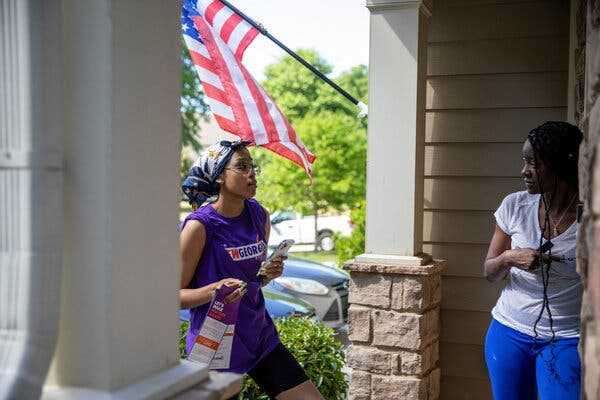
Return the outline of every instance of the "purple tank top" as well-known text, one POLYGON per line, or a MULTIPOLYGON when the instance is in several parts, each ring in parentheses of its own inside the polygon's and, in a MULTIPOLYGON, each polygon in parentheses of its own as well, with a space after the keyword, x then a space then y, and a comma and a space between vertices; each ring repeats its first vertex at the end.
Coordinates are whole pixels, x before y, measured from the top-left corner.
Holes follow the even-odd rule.
MULTIPOLYGON (((262 262, 266 259, 266 242, 265 235, 266 213, 255 199, 245 200, 245 206, 241 216, 228 218, 221 215, 209 204, 200 208, 186 217, 183 226, 190 220, 197 220, 203 223, 206 231, 206 244, 189 287, 196 288, 213 283, 225 278, 235 278, 247 282, 247 292, 241 300, 233 340, 230 368, 224 371, 245 373, 252 369, 261 359, 272 351, 279 344, 279 338, 272 320, 265 309, 265 303, 261 288, 261 282, 256 275, 262 262)), ((203 321, 208 311, 209 303, 190 309, 190 326, 186 340, 186 352, 190 352, 203 321)))

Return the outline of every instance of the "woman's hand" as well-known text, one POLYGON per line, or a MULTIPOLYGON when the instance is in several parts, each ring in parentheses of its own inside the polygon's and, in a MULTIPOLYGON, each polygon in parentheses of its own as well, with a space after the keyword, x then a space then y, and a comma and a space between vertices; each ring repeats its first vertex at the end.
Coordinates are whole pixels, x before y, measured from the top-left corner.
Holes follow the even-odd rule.
POLYGON ((226 297, 224 302, 229 303, 233 303, 239 301, 247 291, 246 283, 240 280, 232 278, 227 278, 219 281, 215 283, 212 296, 214 297, 215 291, 223 286, 234 288, 236 289, 226 297))
POLYGON ((271 260, 265 267, 262 272, 262 275, 266 277, 269 280, 271 280, 281 276, 283 272, 284 260, 287 259, 287 256, 278 256, 271 260))
MULTIPOLYGON (((531 248, 518 248, 510 250, 506 250, 502 256, 505 265, 519 268, 523 270, 530 271, 539 267, 540 262, 539 255, 539 251, 531 248)), ((545 264, 549 261, 558 261, 558 257, 552 256, 552 257, 547 254, 542 254, 542 260, 545 264)))
POLYGON ((505 265, 511 267, 515 267, 524 270, 528 271, 535 268, 539 265, 538 257, 539 253, 535 250, 530 248, 524 248, 522 249, 518 248, 516 249, 506 250, 502 256, 502 260, 505 265))

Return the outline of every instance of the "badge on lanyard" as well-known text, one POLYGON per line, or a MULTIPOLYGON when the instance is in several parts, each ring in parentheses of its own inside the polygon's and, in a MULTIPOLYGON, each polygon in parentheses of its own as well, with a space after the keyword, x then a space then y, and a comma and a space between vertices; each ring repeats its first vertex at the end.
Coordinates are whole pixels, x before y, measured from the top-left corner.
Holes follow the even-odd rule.
POLYGON ((188 360, 208 365, 210 369, 228 369, 230 365, 232 347, 236 321, 240 302, 228 303, 224 299, 236 289, 223 285, 215 291, 215 295, 210 305, 208 313, 201 327, 197 336, 193 347, 188 357, 188 360))

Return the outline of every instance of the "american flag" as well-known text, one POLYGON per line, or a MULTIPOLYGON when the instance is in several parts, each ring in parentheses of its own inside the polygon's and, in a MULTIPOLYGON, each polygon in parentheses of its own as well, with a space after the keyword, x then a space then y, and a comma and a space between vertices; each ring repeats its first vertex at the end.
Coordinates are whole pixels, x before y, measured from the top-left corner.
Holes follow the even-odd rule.
POLYGON ((182 27, 184 39, 201 82, 207 102, 216 120, 221 128, 257 145, 265 147, 303 167, 310 176, 315 156, 310 153, 276 104, 245 68, 242 62, 243 53, 260 32, 218 0, 184 0, 182 12, 182 27))

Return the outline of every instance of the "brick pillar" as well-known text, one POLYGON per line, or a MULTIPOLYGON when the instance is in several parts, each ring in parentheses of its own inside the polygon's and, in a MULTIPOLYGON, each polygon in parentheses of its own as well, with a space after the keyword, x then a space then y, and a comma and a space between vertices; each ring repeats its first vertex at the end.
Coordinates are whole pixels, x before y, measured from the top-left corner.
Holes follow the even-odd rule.
POLYGON ((387 265, 357 262, 353 261, 345 265, 351 273, 349 318, 350 322, 349 338, 351 342, 347 356, 347 365, 352 369, 349 400, 384 400, 388 399, 425 400, 435 400, 439 398, 440 371, 438 364, 439 346, 439 322, 441 294, 441 273, 444 262, 440 261, 432 262, 428 265, 387 265))

